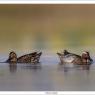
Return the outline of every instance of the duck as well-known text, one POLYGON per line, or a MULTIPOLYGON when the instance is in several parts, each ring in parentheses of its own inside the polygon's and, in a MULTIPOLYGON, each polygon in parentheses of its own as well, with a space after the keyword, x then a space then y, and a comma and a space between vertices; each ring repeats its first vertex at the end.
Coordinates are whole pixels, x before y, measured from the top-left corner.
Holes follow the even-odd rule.
POLYGON ((41 63, 39 62, 40 58, 41 54, 42 56, 42 52, 37 53, 39 52, 35 52, 23 55, 19 57, 17 57, 17 54, 13 51, 9 53, 9 58, 5 61, 8 63, 41 63))
POLYGON ((73 53, 71 53, 66 50, 65 50, 61 53, 57 53, 58 57, 59 56, 61 64, 70 63, 72 63, 78 65, 88 65, 92 63, 93 61, 90 56, 90 55, 88 51, 84 51, 81 56, 73 53))
POLYGON ((33 64, 37 63, 41 63, 39 62, 40 58, 41 54, 42 56, 42 52, 38 53, 39 52, 35 52, 27 54, 26 54, 17 58, 17 62, 20 63, 35 63, 33 64))

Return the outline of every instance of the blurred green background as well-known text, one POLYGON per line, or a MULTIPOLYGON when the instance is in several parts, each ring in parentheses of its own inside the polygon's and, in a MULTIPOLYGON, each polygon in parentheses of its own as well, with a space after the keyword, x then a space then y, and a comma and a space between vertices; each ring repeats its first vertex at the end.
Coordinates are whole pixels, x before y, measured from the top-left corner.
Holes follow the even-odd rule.
POLYGON ((36 50, 42 50, 55 52, 60 51, 64 49, 68 49, 68 50, 81 53, 82 51, 87 50, 92 52, 93 54, 95 50, 94 45, 95 47, 95 5, 92 4, 91 6, 90 4, 84 5, 85 4, 79 5, 80 4, 71 5, 65 4, 61 5, 51 5, 53 4, 48 5, 44 4, 44 5, 37 4, 25 5, 17 5, 13 4, 11 5, 0 5, 0 52, 5 53, 6 53, 12 50, 19 52, 26 52, 36 50))

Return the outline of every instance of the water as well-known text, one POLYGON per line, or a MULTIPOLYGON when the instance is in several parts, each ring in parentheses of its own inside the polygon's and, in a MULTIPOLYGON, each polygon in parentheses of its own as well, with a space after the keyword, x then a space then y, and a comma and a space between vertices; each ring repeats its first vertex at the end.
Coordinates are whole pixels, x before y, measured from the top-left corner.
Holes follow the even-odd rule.
MULTIPOLYGON (((69 90, 67 91, 72 91, 95 90, 95 65, 91 65, 91 67, 74 67, 70 64, 65 67, 61 66, 58 65, 59 61, 59 59, 56 53, 59 52, 63 52, 64 48, 70 52, 81 55, 83 51, 89 51, 91 55, 91 59, 95 54, 95 41, 94 43, 95 37, 95 5, 64 5, 66 4, 58 5, 35 5, 29 4, 31 5, 19 5, 15 4, 17 5, 0 5, 0 58, 0 62, 4 62, 8 57, 9 52, 14 51, 15 51, 18 57, 35 51, 42 51, 43 53, 41 57, 41 66, 35 67, 25 64, 17 64, 17 66, 10 66, 9 64, 5 63, 0 63, 0 90, 3 91, 35 91, 57 90, 62 91, 69 90)), ((94 57, 94 62, 95 63, 95 59, 94 57)))
POLYGON ((79 67, 69 66, 65 67, 58 64, 58 61, 60 60, 56 60, 55 61, 56 57, 47 57, 45 56, 41 62, 41 64, 37 66, 33 66, 30 64, 24 64, 10 65, 6 63, 0 63, 0 91, 57 91, 55 90, 60 91, 91 91, 95 90, 95 64, 93 64, 89 67, 79 67))

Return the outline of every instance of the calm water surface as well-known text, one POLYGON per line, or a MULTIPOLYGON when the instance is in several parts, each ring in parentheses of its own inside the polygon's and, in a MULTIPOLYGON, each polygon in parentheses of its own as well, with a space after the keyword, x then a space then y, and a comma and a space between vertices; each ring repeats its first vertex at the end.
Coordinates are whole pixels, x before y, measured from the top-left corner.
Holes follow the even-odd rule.
POLYGON ((95 64, 93 64, 89 67, 78 67, 68 66, 64 67, 57 64, 59 63, 55 59, 52 58, 51 60, 48 56, 46 59, 45 57, 43 61, 42 59, 42 63, 38 66, 32 66, 29 64, 18 64, 13 66, 6 63, 0 63, 0 90, 3 91, 48 91, 46 90, 53 91, 57 90, 60 91, 84 91, 95 90, 95 64))

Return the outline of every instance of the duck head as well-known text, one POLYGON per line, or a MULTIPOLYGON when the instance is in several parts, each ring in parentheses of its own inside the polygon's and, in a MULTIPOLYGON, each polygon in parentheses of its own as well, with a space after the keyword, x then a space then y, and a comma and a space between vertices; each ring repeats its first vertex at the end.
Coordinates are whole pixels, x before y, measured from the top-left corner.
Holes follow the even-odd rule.
POLYGON ((16 63, 17 61, 17 56, 15 52, 13 51, 9 53, 9 57, 7 61, 5 62, 12 63, 16 63))
POLYGON ((89 52, 85 51, 83 52, 81 58, 82 56, 82 62, 85 63, 91 63, 93 61, 90 56, 89 52))
POLYGON ((6 61, 11 62, 17 62, 17 56, 15 52, 13 51, 9 53, 9 59, 6 61))
POLYGON ((9 57, 12 58, 17 56, 15 52, 13 50, 11 53, 10 51, 9 57))

